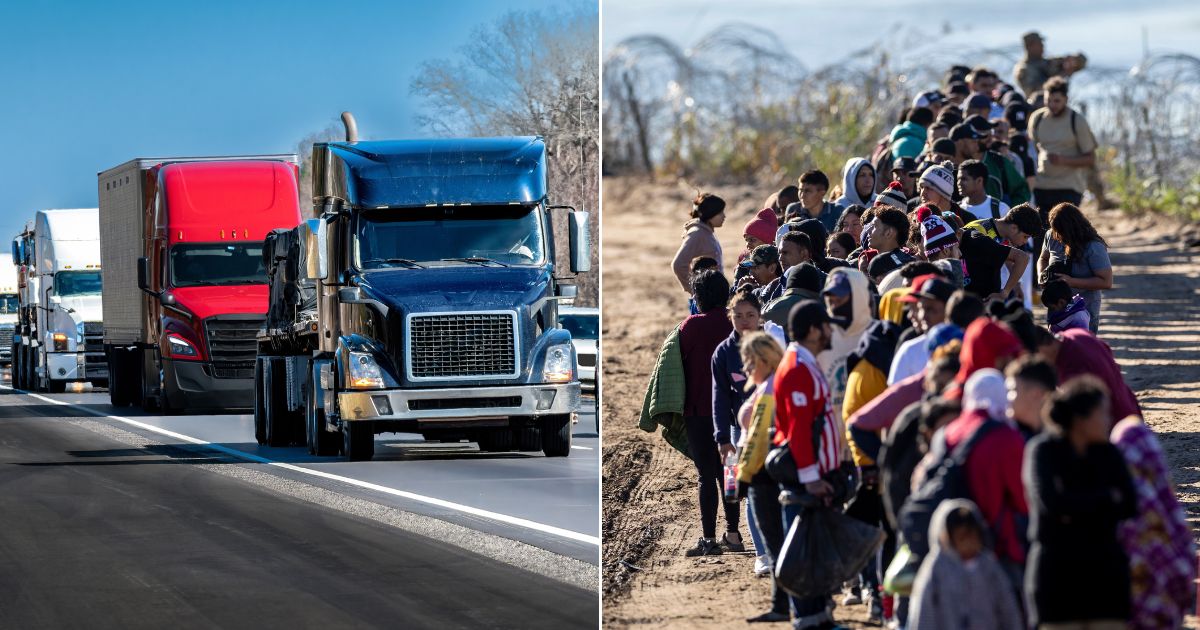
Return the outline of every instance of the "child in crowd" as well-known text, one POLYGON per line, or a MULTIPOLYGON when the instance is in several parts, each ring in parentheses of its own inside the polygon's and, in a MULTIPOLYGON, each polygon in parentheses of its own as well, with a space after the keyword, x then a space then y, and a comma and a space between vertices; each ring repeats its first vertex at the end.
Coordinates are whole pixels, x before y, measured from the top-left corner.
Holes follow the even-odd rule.
POLYGON ((1058 333, 1073 328, 1089 329, 1090 323, 1090 315, 1085 301, 1082 295, 1073 293, 1069 286, 1063 280, 1051 280, 1044 285, 1041 295, 1041 303, 1048 309, 1047 320, 1051 332, 1058 333))
POLYGON ((908 630, 937 630, 959 628, 1008 630, 1024 628, 1022 615, 1013 592, 1001 585, 1008 583, 1003 570, 988 545, 987 529, 979 510, 972 501, 965 499, 949 499, 939 504, 930 522, 930 538, 936 545, 921 565, 914 585, 908 619, 908 630))

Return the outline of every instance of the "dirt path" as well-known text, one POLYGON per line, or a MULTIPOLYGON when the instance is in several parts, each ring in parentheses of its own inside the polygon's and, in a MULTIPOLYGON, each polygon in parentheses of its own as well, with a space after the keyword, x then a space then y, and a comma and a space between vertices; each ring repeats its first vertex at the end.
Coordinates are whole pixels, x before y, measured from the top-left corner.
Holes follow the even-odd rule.
MULTIPOLYGON (((658 435, 639 431, 637 421, 646 381, 662 340, 687 313, 686 298, 669 269, 694 190, 685 186, 612 178, 604 181, 603 268, 605 371, 603 454, 603 559, 604 625, 614 627, 637 624, 652 627, 727 627, 769 607, 769 583, 752 575, 752 553, 693 559, 681 555, 700 536, 692 463, 669 447, 658 435)), ((1200 526, 1200 356, 1200 266, 1191 252, 1180 247, 1179 226, 1107 213, 1097 220, 1111 247, 1117 285, 1106 295, 1100 333, 1110 344, 1169 455, 1176 480, 1194 529, 1200 526)), ((769 191, 741 186, 713 189, 728 201, 728 221, 718 232, 726 255, 727 274, 741 248, 741 230, 769 191)), ((858 606, 838 609, 837 616, 846 625, 865 627, 865 610, 858 606)))

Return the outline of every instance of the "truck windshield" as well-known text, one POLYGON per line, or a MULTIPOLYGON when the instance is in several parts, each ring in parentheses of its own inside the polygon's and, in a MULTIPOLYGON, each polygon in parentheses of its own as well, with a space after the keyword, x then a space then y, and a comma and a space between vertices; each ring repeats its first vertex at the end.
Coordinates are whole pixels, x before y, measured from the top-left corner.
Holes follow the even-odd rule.
POLYGON ((356 264, 361 270, 398 266, 395 261, 410 261, 425 263, 462 259, 511 265, 528 265, 541 264, 545 257, 542 219, 538 206, 491 206, 409 208, 365 211, 359 216, 355 241, 356 264))
POLYGON ((0 313, 7 314, 16 313, 18 309, 18 296, 15 294, 0 294, 0 313))
POLYGON ((262 244, 230 244, 218 243, 214 244, 182 244, 171 247, 171 286, 178 287, 226 285, 265 284, 267 280, 262 258, 262 244))
POLYGON ((569 332, 574 339, 598 339, 598 315, 590 314, 568 314, 559 312, 559 320, 561 327, 569 332))
POLYGON ((61 297, 68 297, 97 296, 101 295, 101 273, 97 271, 64 271, 56 274, 54 281, 54 293, 61 297))

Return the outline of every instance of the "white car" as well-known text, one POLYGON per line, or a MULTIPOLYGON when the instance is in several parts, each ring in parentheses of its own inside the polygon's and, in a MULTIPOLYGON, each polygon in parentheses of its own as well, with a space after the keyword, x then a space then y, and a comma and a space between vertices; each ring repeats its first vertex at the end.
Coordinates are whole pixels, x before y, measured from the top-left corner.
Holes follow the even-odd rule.
POLYGON ((572 334, 572 341, 577 355, 579 379, 585 388, 590 387, 595 389, 598 361, 599 313, 598 308, 570 307, 562 307, 559 311, 559 326, 572 334))

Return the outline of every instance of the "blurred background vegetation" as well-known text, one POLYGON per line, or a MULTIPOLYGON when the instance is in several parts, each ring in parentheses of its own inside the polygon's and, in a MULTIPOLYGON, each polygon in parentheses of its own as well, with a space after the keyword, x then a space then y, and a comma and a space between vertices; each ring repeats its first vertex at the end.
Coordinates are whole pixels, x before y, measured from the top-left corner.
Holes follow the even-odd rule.
MULTIPOLYGON (((723 183, 755 182, 769 188, 791 183, 807 168, 820 168, 836 183, 847 157, 867 155, 917 93, 940 87, 943 74, 952 64, 988 67, 1012 84, 1012 69, 1023 53, 1018 44, 1000 48, 948 46, 935 35, 911 37, 899 46, 877 44, 848 52, 837 62, 811 69, 792 55, 774 32, 746 24, 725 24, 682 46, 658 34, 627 37, 609 50, 604 61, 604 173, 681 178, 702 187, 723 183)), ((1134 68, 1091 66, 1071 77, 1071 105, 1086 115, 1101 144, 1101 168, 1112 198, 1128 211, 1167 212, 1200 221, 1200 58, 1183 54, 1146 54, 1134 68)))

